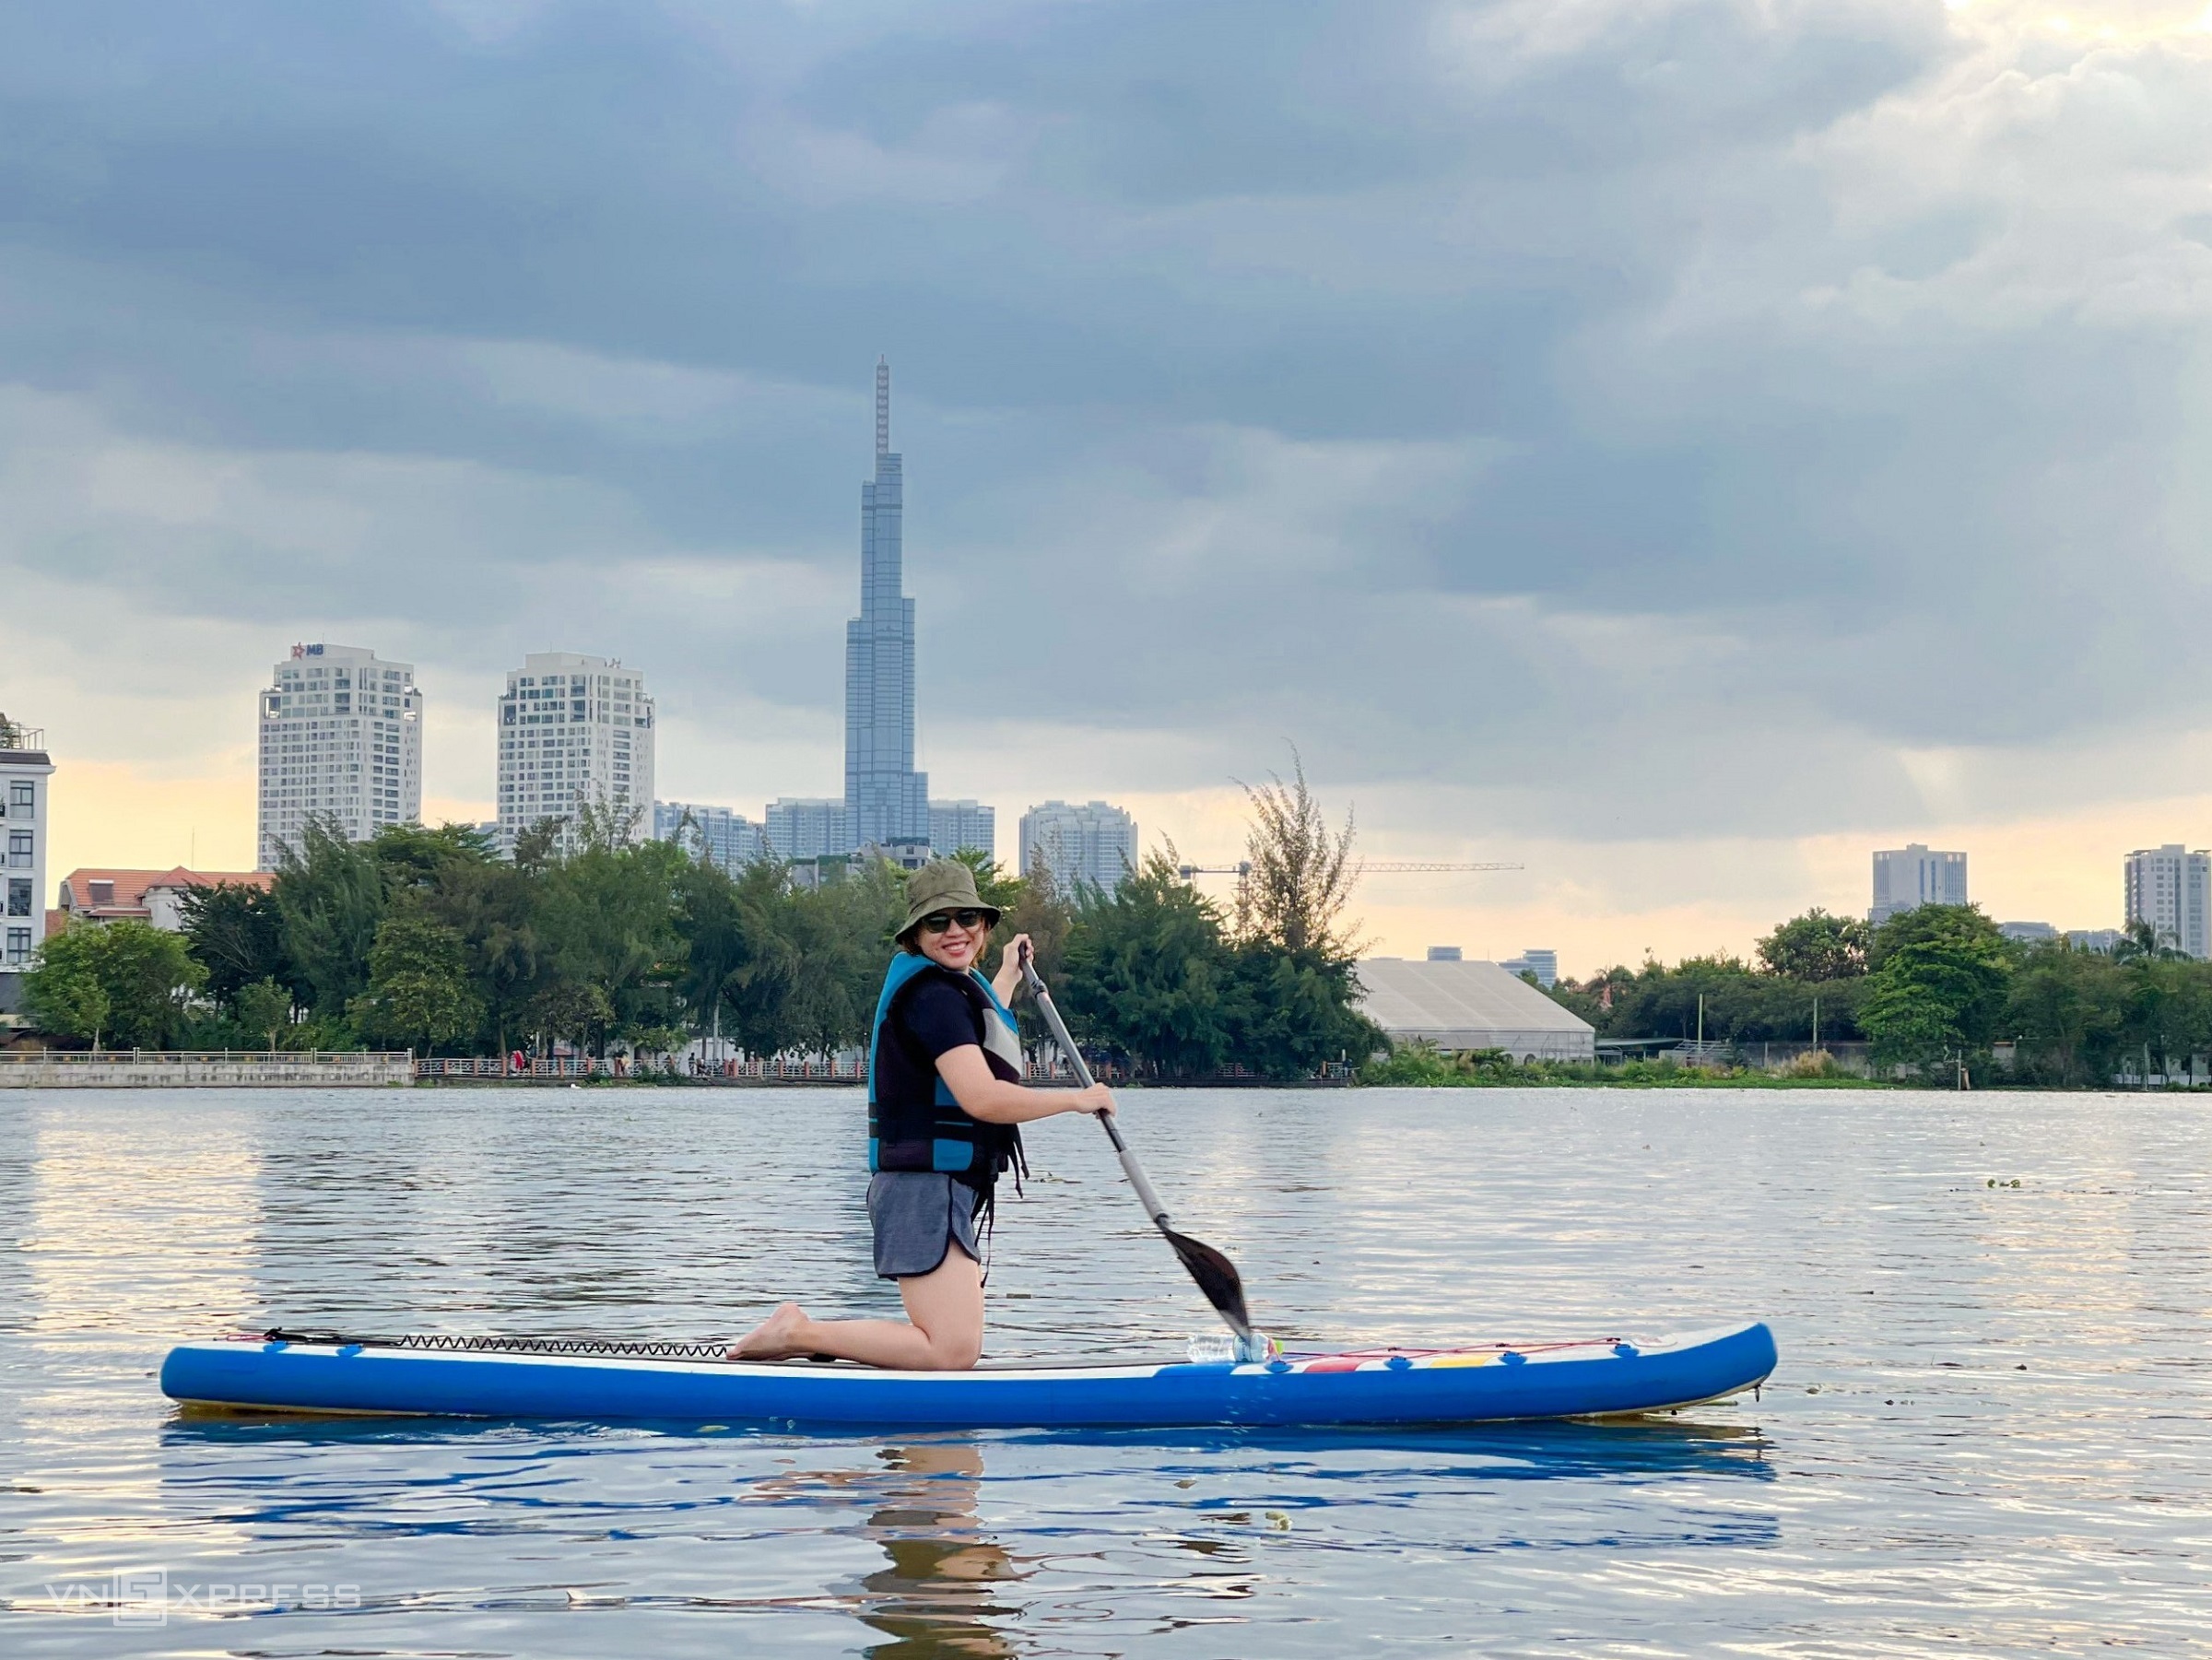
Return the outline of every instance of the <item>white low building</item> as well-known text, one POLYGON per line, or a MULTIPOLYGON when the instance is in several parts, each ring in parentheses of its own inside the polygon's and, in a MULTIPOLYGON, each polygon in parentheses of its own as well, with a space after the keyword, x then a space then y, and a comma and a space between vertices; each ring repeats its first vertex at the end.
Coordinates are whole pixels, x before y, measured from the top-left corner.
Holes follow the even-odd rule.
POLYGON ((1499 1050, 1519 1060, 1594 1060, 1594 1028, 1496 962, 1376 958, 1360 960, 1355 971, 1361 992, 1361 1010, 1396 1042, 1421 1039, 1446 1052, 1499 1050))

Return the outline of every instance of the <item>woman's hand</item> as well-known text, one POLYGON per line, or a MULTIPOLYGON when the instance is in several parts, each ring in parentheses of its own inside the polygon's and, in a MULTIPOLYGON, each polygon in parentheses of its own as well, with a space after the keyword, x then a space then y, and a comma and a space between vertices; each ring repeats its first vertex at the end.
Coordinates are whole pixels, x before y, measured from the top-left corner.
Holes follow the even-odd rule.
POLYGON ((1095 1115, 1111 1115, 1115 1110, 1112 1097, 1106 1086, 1095 1082, 1087 1088, 1075 1091, 1066 1110, 1095 1115))
POLYGON ((1030 936, 1018 933, 1006 941, 1002 952, 999 968, 993 979, 993 988, 1001 1002, 1009 1007, 1025 987, 1021 968, 1024 955, 1031 948, 1030 936))

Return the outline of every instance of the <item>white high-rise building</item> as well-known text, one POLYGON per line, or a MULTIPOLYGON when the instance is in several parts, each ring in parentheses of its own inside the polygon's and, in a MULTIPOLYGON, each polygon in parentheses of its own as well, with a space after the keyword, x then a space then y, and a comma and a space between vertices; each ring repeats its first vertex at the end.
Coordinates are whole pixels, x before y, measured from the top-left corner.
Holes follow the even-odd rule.
POLYGON ((1873 854, 1872 902, 1868 914, 1869 923, 1877 925, 1924 904, 1964 905, 1968 903, 1967 854, 1962 852, 1931 851, 1926 845, 1914 843, 1899 850, 1876 851, 1873 854))
POLYGON ((676 842, 734 876, 767 853, 762 828, 727 807, 701 804, 655 801, 653 812, 653 835, 656 840, 676 842))
POLYGON ((583 808, 612 811, 630 826, 626 834, 647 834, 654 791, 654 705, 638 671, 624 668, 618 660, 563 652, 529 653, 522 669, 510 672, 498 705, 498 801, 500 847, 511 853, 519 833, 549 819, 561 820, 556 845, 564 855, 578 851, 583 808))
POLYGON ((1019 868, 1026 877, 1040 854, 1062 893, 1073 893, 1077 884, 1094 886, 1111 894, 1135 867, 1138 857, 1138 828, 1130 813, 1098 799, 1077 806, 1054 799, 1030 808, 1020 820, 1019 868))
POLYGON ((295 644, 289 660, 275 665, 272 685, 258 694, 260 758, 257 869, 275 870, 286 847, 296 847, 310 818, 326 819, 349 840, 367 840, 384 825, 418 820, 421 806, 423 704, 411 665, 380 661, 371 650, 333 644, 295 644))
POLYGON ((786 861, 811 860, 851 851, 850 813, 842 798, 779 798, 767 804, 763 838, 773 855, 786 861))
POLYGON ((2159 944, 2172 947, 2197 960, 2212 959, 2212 854, 2201 850, 2191 852, 2179 843, 2130 853, 2124 862, 2124 921, 2129 924, 2148 922, 2159 944))
POLYGON ((43 730, 21 727, 0 714, 0 813, 5 815, 6 869, 5 875, 5 915, 0 924, 0 1013, 21 1009, 20 975, 39 948, 44 935, 49 780, 55 770, 46 750, 43 730))
POLYGON ((971 848, 995 858, 994 809, 971 799, 953 800, 932 800, 928 803, 930 847, 935 857, 946 857, 971 848))

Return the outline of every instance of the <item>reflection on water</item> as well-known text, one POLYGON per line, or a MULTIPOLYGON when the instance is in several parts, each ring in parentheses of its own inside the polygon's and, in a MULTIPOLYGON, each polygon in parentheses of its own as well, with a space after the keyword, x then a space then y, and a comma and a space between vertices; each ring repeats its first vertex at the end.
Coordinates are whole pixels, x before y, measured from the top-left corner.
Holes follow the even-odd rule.
POLYGON ((954 1656, 1005 1656, 1018 1653, 1009 1625, 1020 1607, 1006 1600, 1006 1587, 1024 1576, 1006 1549, 983 1534, 976 1512, 983 1465, 981 1448, 971 1442, 883 1448, 878 1454, 886 1473, 875 1481, 865 1532, 883 1549, 890 1565, 863 1578, 862 1620, 892 1640, 866 1650, 882 1660, 935 1660, 954 1656))
POLYGON ((1006 1587, 1025 1576, 1010 1553, 986 1533, 977 1513, 985 1465, 979 1441, 957 1438, 883 1446, 862 1467, 827 1467, 778 1475, 755 1484, 749 1497, 758 1501, 855 1517, 844 1529, 874 1545, 889 1563, 861 1575, 845 1595, 865 1625, 892 1639, 865 1651, 884 1660, 947 1660, 960 1656, 1007 1656, 1020 1652, 1011 1624, 1021 1609, 1006 1596, 1006 1587))
MULTIPOLYGON (((149 1375, 171 1339, 274 1322, 703 1336, 742 1330, 773 1294, 800 1292, 828 1313, 884 1313, 897 1294, 867 1271, 858 1099, 828 1092, 199 1093, 0 1099, 0 1653, 700 1655, 717 1654, 1337 1655, 1385 1644, 1501 1654, 2027 1654, 2113 1642, 2155 1650, 2198 1641, 2212 1454, 2212 1371, 2200 1363, 2212 1115, 2192 1100, 1831 1095, 1769 1099, 1581 1092, 1139 1095, 1124 1114, 1173 1207, 1241 1263, 1264 1324, 1291 1340, 1357 1345, 1673 1332, 1755 1313, 1777 1324, 1784 1367, 1765 1397, 1649 1423, 1337 1433, 1185 1431, 809 1439, 727 1426, 181 1419, 158 1397, 149 1375), (359 1608, 179 1614, 150 1632, 56 1611, 41 1586, 152 1564, 177 1584, 303 1582, 358 1585, 359 1608)), ((1002 1212, 989 1345, 994 1358, 1171 1351, 1208 1320, 1083 1124, 1033 1136, 1037 1182, 1002 1212)))

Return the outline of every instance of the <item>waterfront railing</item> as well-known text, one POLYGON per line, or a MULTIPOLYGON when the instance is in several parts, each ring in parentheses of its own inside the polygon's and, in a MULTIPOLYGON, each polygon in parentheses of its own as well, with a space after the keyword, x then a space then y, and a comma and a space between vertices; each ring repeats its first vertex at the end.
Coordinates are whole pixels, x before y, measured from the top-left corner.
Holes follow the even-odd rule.
POLYGON ((414 1078, 414 1057, 407 1052, 225 1050, 221 1051, 167 1051, 124 1050, 75 1051, 0 1049, 0 1089, 76 1088, 322 1087, 408 1085, 414 1078))
POLYGON ((203 1065, 212 1064, 247 1064, 271 1071, 292 1070, 319 1073, 351 1070, 380 1075, 396 1064, 412 1062, 411 1052, 221 1050, 192 1051, 99 1050, 82 1051, 0 1049, 0 1068, 61 1067, 89 1071, 118 1070, 137 1066, 203 1065))

